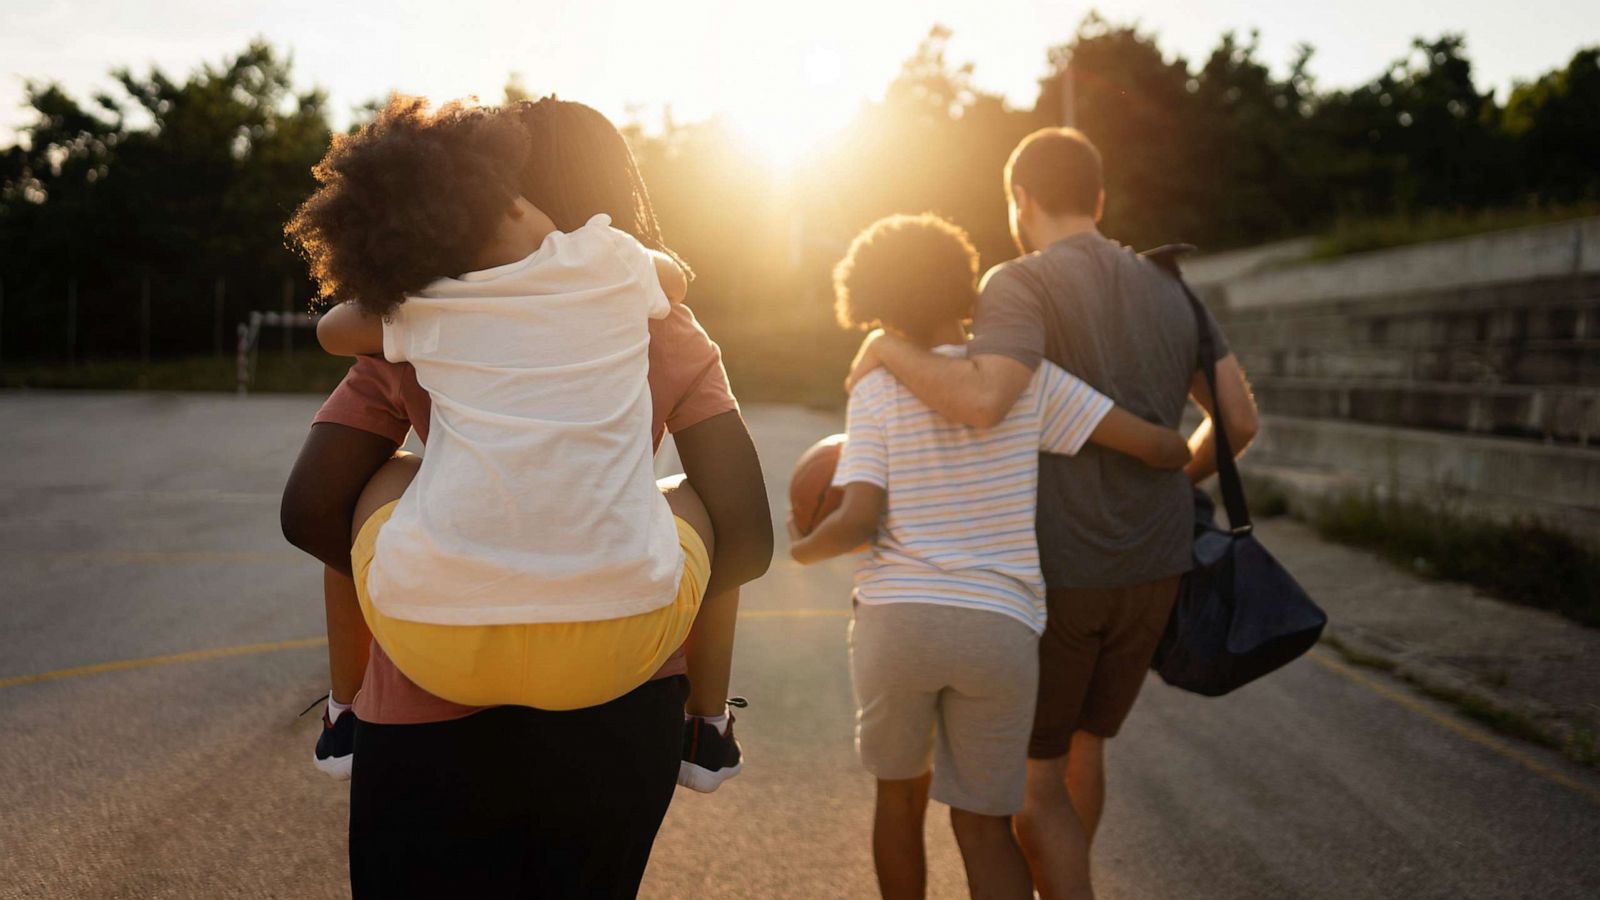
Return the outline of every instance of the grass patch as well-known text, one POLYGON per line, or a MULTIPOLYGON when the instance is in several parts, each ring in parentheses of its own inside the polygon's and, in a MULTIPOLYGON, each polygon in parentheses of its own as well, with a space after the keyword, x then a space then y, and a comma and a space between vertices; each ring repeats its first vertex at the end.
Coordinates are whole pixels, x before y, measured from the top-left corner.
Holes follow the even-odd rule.
POLYGON ((1310 255, 1310 260, 1324 260, 1351 254, 1529 226, 1551 224, 1600 214, 1600 204, 1592 202, 1567 206, 1500 208, 1473 212, 1435 211, 1378 218, 1341 220, 1317 242, 1310 255))
POLYGON ((1402 680, 1430 698, 1448 704, 1463 716, 1497 732, 1555 750, 1574 762, 1587 766, 1600 765, 1600 752, 1594 732, 1584 722, 1572 723, 1571 730, 1563 734, 1557 730, 1542 725, 1534 718, 1495 703, 1487 697, 1426 682, 1400 670, 1395 660, 1354 649, 1331 634, 1325 634, 1321 642, 1333 648, 1347 663, 1389 674, 1402 680))
POLYGON ((1281 517, 1292 513, 1290 498, 1275 480, 1248 475, 1241 473, 1241 483, 1249 503, 1249 510, 1253 519, 1267 519, 1281 517))
MULTIPOLYGON (((234 357, 199 356, 152 361, 147 367, 136 360, 95 360, 72 366, 57 363, 41 364, 9 364, 0 370, 0 387, 50 389, 189 391, 235 391, 237 386, 234 357)), ((330 393, 349 368, 349 361, 311 349, 289 354, 261 351, 251 388, 252 392, 330 393)))
POLYGON ((1353 664, 1387 673, 1393 673, 1397 668, 1397 663, 1389 658, 1356 650, 1340 640, 1332 632, 1325 631, 1320 642, 1328 645, 1335 649, 1345 660, 1353 664))
POLYGON ((1495 596, 1519 604, 1556 611, 1583 625, 1600 628, 1600 553, 1572 537, 1531 520, 1500 522, 1463 515, 1447 508, 1416 501, 1379 498, 1370 494, 1349 494, 1310 504, 1300 515, 1327 539, 1374 551, 1425 576, 1472 584, 1495 596))

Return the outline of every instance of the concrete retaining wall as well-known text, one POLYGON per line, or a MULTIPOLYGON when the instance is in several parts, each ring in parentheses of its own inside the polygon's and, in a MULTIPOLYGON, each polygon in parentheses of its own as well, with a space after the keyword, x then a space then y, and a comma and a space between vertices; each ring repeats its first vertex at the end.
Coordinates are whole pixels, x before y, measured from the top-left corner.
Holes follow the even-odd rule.
POLYGON ((1533 516, 1600 542, 1600 217, 1356 255, 1322 263, 1305 262, 1310 241, 1284 242, 1248 251, 1194 259, 1185 272, 1222 321, 1235 352, 1250 375, 1268 424, 1250 461, 1259 468, 1308 473, 1316 484, 1394 489, 1504 516, 1533 516))

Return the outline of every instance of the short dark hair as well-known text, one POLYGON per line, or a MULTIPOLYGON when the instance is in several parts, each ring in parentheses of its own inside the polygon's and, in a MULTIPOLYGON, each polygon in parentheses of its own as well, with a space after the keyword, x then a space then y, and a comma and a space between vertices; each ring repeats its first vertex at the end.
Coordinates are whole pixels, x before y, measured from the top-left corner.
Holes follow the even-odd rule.
POLYGON ((326 302, 354 301, 373 315, 388 315, 411 294, 440 278, 468 272, 518 195, 515 179, 529 150, 527 135, 517 122, 490 108, 455 101, 432 111, 424 98, 394 95, 373 122, 349 134, 335 136, 325 157, 312 169, 319 187, 297 210, 284 231, 306 260, 326 302))
POLYGON ((964 229, 931 213, 890 216, 872 223, 853 240, 845 257, 833 269, 837 319, 845 328, 867 328, 879 325, 916 336, 924 335, 928 329, 951 321, 970 318, 977 295, 978 254, 964 229))
POLYGON ((1103 186, 1102 158, 1094 144, 1081 132, 1074 128, 1056 127, 1040 129, 1025 137, 1012 152, 1004 170, 1005 186, 1008 196, 1014 196, 1014 189, 1019 186, 1046 212, 1053 215, 1094 215, 1103 186))

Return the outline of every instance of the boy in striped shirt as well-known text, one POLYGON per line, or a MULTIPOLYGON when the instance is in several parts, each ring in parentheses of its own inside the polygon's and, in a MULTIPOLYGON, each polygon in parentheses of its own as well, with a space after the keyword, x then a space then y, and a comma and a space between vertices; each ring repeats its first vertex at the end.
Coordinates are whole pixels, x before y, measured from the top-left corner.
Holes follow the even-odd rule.
MULTIPOLYGON (((846 443, 833 482, 844 489, 843 505, 804 537, 791 524, 792 556, 801 563, 816 562, 872 544, 856 575, 850 665, 858 704, 857 745, 863 763, 878 779, 873 853, 883 896, 921 896, 924 879, 922 823, 929 796, 949 805, 973 896, 1032 897, 1031 878, 1009 821, 1021 808, 1038 673, 1037 642, 1045 621, 1045 591, 1034 530, 1039 452, 1074 454, 1088 441, 1135 456, 1149 465, 1177 469, 1190 459, 1183 436, 1135 417, 1064 370, 1045 363, 1005 418, 991 429, 971 429, 938 416, 881 368, 864 377, 850 394, 846 443)), ((834 273, 838 315, 845 327, 885 327, 946 355, 965 354, 966 328, 976 297, 977 254, 961 229, 930 214, 880 219, 857 237, 834 273)))

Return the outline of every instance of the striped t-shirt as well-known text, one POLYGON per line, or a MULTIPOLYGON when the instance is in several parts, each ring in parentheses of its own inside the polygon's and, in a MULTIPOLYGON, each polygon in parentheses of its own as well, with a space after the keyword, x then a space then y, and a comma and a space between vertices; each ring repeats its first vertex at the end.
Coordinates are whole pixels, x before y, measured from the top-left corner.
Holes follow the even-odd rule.
MULTIPOLYGON (((856 573, 856 598, 861 603, 923 602, 986 610, 1012 616, 1041 633, 1046 619, 1045 590, 1035 535, 1039 452, 1075 455, 1114 403, 1068 372, 1045 362, 1002 422, 990 429, 975 429, 949 421, 928 407, 883 369, 872 372, 857 384, 849 398, 847 436, 833 484, 870 483, 887 491, 886 514, 870 554, 856 573)), ((942 346, 934 351, 947 356, 965 356, 962 346, 942 346)))

